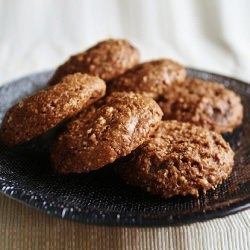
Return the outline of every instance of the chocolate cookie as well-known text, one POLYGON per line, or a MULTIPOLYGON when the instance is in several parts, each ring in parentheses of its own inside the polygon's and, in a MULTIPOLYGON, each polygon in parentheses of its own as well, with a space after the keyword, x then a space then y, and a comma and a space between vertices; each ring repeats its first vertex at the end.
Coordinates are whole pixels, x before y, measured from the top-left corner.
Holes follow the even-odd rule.
POLYGON ((234 154, 229 145, 219 134, 197 126, 187 123, 183 123, 176 121, 163 121, 150 139, 135 150, 132 154, 129 161, 118 167, 119 174, 130 184, 139 187, 153 194, 158 194, 164 198, 168 198, 175 195, 181 195, 185 196, 190 194, 198 197, 201 191, 205 193, 209 189, 214 188, 229 176, 232 170, 234 154))
POLYGON ((106 86, 103 80, 97 77, 90 76, 86 74, 77 73, 64 77, 60 83, 56 85, 40 91, 33 95, 21 101, 8 110, 4 118, 1 129, 2 140, 9 145, 13 145, 25 142, 45 132, 78 113, 85 107, 93 103, 105 95, 106 86))
POLYGON ((53 85, 58 83, 64 75, 75 73, 78 72, 87 73, 91 75, 97 76, 101 78, 106 81, 109 81, 115 77, 121 74, 138 63, 140 59, 140 55, 138 49, 134 48, 129 42, 125 40, 119 40, 111 39, 100 42, 86 51, 72 56, 63 64, 59 66, 50 80, 48 85, 53 85))
POLYGON ((127 155, 145 141, 158 124, 162 117, 162 112, 160 108, 154 100, 134 93, 123 93, 115 92, 106 98, 105 104, 97 108, 90 108, 88 113, 81 114, 69 124, 65 132, 59 136, 52 148, 51 159, 54 167, 57 172, 64 173, 83 173, 100 168, 110 163, 123 156, 127 155))
POLYGON ((156 100, 165 94, 170 84, 182 82, 185 80, 187 74, 184 67, 178 63, 171 60, 165 59, 161 59, 140 64, 127 71, 123 75, 119 76, 112 81, 108 87, 108 92, 117 91, 131 91, 145 95, 153 98, 156 100))
POLYGON ((243 107, 241 103, 240 97, 230 90, 225 88, 223 85, 213 82, 197 79, 190 79, 182 83, 171 86, 164 96, 158 102, 164 113, 164 119, 170 119, 187 122, 201 126, 220 133, 226 133, 231 131, 242 123, 243 115, 243 107))

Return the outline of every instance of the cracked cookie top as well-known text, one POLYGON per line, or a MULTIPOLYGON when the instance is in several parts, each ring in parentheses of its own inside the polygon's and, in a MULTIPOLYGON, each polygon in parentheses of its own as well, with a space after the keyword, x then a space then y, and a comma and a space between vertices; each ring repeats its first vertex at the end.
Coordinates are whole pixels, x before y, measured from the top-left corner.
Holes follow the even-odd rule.
POLYGON ((118 171, 124 180, 131 185, 138 186, 151 193, 160 195, 164 198, 168 198, 175 195, 181 195, 185 196, 190 194, 198 197, 200 192, 205 192, 209 189, 214 188, 230 175, 232 170, 234 153, 227 142, 218 134, 214 132, 188 123, 184 123, 176 121, 162 121, 159 126, 146 142, 136 149, 125 163, 118 167, 118 171))
POLYGON ((231 132, 242 123, 243 115, 243 108, 240 97, 235 93, 233 91, 226 88, 221 84, 199 79, 189 79, 181 83, 170 86, 167 92, 158 102, 164 113, 164 119, 169 120, 176 120, 184 122, 188 122, 220 133, 226 133, 231 132))

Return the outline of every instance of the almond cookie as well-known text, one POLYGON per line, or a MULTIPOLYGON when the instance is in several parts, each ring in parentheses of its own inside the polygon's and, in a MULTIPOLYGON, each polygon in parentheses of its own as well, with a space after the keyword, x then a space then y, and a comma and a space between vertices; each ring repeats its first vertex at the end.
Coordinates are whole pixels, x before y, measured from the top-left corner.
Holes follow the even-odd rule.
POLYGON ((47 131, 80 112, 85 107, 93 103, 105 95, 106 86, 103 80, 97 77, 90 76, 86 74, 77 73, 75 74, 69 75, 63 78, 59 84, 40 91, 31 96, 24 99, 9 109, 4 118, 1 129, 1 135, 3 142, 9 145, 13 145, 25 142, 47 131))
POLYGON ((178 63, 168 59, 163 59, 159 60, 151 61, 144 63, 140 64, 134 67, 112 81, 108 87, 108 92, 117 91, 131 91, 145 95, 153 98, 157 101, 168 89, 169 85, 176 83, 183 82, 187 75, 186 71, 184 67, 178 63))
POLYGON ((96 109, 91 107, 87 113, 81 114, 69 124, 65 132, 58 137, 52 148, 51 159, 54 167, 57 172, 64 173, 83 173, 98 169, 108 164, 113 162, 120 157, 128 155, 133 150, 143 143, 158 124, 162 117, 162 112, 160 108, 154 100, 134 93, 124 93, 115 92, 106 98, 105 104, 96 109))
POLYGON ((184 196, 189 194, 198 197, 200 192, 206 193, 207 190, 214 188, 230 175, 234 162, 233 158, 234 154, 229 145, 220 135, 214 132, 188 123, 183 123, 176 121, 163 121, 149 140, 133 151, 129 160, 118 167, 119 173, 129 184, 140 187, 148 192, 162 196, 164 198, 168 198, 176 195, 180 195, 184 196))
POLYGON ((164 119, 171 119, 195 124, 220 133, 225 133, 230 132, 242 123, 243 115, 243 108, 240 97, 232 91, 217 83, 198 79, 190 79, 182 83, 171 86, 164 96, 158 102, 164 113, 164 119))
POLYGON ((101 78, 106 81, 109 81, 115 77, 123 73, 130 68, 139 63, 140 59, 140 55, 138 49, 134 48, 127 40, 121 40, 110 39, 100 42, 86 51, 72 56, 63 64, 59 66, 50 80, 48 85, 53 85, 58 83, 64 75, 75 73, 78 72, 87 73, 91 75, 97 76, 101 78))

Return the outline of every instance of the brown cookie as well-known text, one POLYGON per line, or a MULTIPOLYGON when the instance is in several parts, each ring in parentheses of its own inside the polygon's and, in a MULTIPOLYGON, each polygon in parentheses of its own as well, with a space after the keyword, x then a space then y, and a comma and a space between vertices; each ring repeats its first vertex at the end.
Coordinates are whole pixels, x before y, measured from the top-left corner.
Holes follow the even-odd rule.
POLYGON ((106 86, 103 80, 97 77, 90 76, 86 74, 77 73, 64 77, 60 83, 56 85, 40 91, 31 96, 26 98, 8 110, 4 118, 1 129, 2 140, 9 145, 13 145, 25 142, 45 132, 54 127, 78 113, 85 107, 93 103, 105 95, 106 86))
POLYGON ((175 195, 181 195, 185 196, 190 194, 198 197, 200 191, 205 192, 210 189, 214 188, 229 176, 232 170, 234 154, 229 145, 219 134, 188 123, 183 123, 176 121, 163 121, 150 139, 135 150, 128 161, 117 168, 120 174, 129 184, 140 187, 148 192, 162 196, 164 198, 168 198, 175 195))
POLYGON ((171 60, 165 59, 160 60, 151 61, 144 63, 140 64, 134 67, 112 81, 108 87, 108 92, 117 91, 131 91, 145 95, 153 98, 157 101, 167 90, 169 86, 174 83, 184 82, 187 74, 184 67, 178 63, 171 60))
POLYGON ((130 68, 139 63, 140 59, 140 55, 138 49, 132 46, 129 42, 125 40, 113 39, 110 39, 100 42, 86 51, 72 56, 63 64, 59 66, 50 80, 48 85, 53 85, 58 83, 64 75, 75 73, 78 72, 87 73, 91 75, 97 76, 101 78, 106 81, 109 81, 115 77, 123 73, 130 68))
POLYGON ((230 132, 242 123, 243 115, 243 108, 240 97, 230 90, 225 88, 223 85, 213 82, 197 79, 188 79, 184 83, 172 85, 163 97, 158 102, 164 113, 164 119, 171 120, 175 120, 192 123, 220 133, 225 133, 230 132))
POLYGON ((56 171, 62 173, 71 173, 69 172, 81 173, 88 172, 102 167, 110 163, 123 156, 127 155, 145 141, 158 124, 162 117, 162 112, 160 108, 154 100, 134 93, 124 93, 115 92, 106 98, 105 104, 97 108, 90 108, 89 112, 81 114, 69 124, 65 132, 59 136, 52 148, 51 157, 52 162, 56 171))

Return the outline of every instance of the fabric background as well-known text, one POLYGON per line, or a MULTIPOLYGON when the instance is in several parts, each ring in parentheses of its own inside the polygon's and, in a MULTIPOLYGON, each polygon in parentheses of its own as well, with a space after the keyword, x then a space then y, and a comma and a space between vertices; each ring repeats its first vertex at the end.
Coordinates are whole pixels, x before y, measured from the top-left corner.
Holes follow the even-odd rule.
POLYGON ((35 71, 51 68, 62 62, 71 54, 85 49, 100 40, 110 37, 124 37, 130 40, 141 49, 143 59, 163 57, 169 57, 180 61, 186 65, 221 73, 250 81, 250 52, 249 48, 250 40, 250 1, 246 0, 141 0, 93 0, 89 1, 45 0, 9 0, 0 0, 0 82, 4 82, 19 76, 35 71))
POLYGON ((221 219, 217 219, 207 222, 176 227, 144 228, 112 227, 104 227, 93 225, 86 225, 56 218, 44 214, 1 195, 0 196, 0 249, 45 249, 54 249, 58 250, 65 249, 100 249, 117 250, 121 249, 130 250, 143 250, 147 249, 158 250, 164 249, 171 250, 232 250, 246 250, 250 249, 250 235, 249 228, 250 212, 244 212, 221 219))
MULTIPOLYGON (((100 0, 84 1, 50 0, 0 0, 0 84, 29 73, 52 68, 61 63, 71 54, 85 49, 97 42, 108 37, 119 38, 127 38, 141 50, 143 60, 162 57, 168 57, 179 61, 188 66, 219 73, 250 82, 250 1, 246 0, 167 0, 108 0, 104 1, 100 0)), ((74 249, 78 248, 87 249, 250 249, 250 212, 247 211, 221 219, 217 219, 206 222, 178 227, 154 228, 120 228, 85 225, 48 216, 0 195, 0 249, 74 249)))

